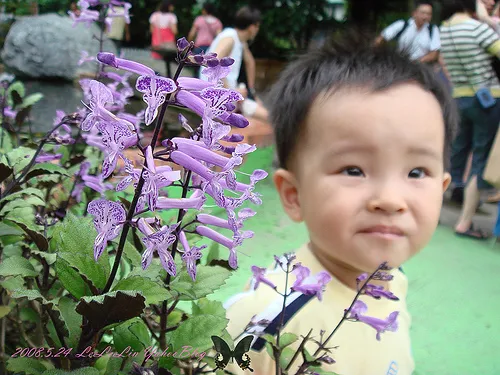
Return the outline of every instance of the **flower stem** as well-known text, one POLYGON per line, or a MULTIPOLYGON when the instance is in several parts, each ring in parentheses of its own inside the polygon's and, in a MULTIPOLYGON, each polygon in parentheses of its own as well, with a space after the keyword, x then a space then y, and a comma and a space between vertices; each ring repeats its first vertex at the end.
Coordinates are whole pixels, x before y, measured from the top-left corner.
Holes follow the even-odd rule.
MULTIPOLYGON (((123 252, 128 232, 130 228, 130 223, 134 216, 135 210, 144 185, 144 177, 145 167, 143 167, 135 192, 132 202, 128 211, 126 220, 120 238, 119 243, 111 273, 105 286, 101 294, 108 293, 114 280, 118 269, 123 252)), ((164 103, 162 106, 155 125, 155 129, 153 135, 150 146, 153 152, 156 145, 166 110, 169 105, 170 98, 172 94, 168 94, 164 103)), ((182 59, 173 78, 175 82, 180 75, 180 74, 184 66, 182 59)))
POLYGON ((282 309, 279 324, 277 328, 276 341, 276 346, 274 355, 275 355, 276 366, 275 373, 277 375, 281 375, 280 357, 281 353, 280 348, 280 337, 281 329, 283 328, 285 312, 286 308, 286 300, 288 295, 287 293, 288 289, 288 285, 290 270, 290 262, 287 262, 287 267, 286 274, 284 291, 282 309))
POLYGON ((10 183, 6 188, 4 192, 0 195, 0 199, 5 198, 9 194, 12 189, 16 187, 29 172, 33 165, 35 164, 37 156, 39 155, 43 147, 48 141, 53 132, 54 132, 65 123, 62 121, 48 132, 42 139, 35 153, 30 161, 26 167, 22 170, 21 174, 10 183))

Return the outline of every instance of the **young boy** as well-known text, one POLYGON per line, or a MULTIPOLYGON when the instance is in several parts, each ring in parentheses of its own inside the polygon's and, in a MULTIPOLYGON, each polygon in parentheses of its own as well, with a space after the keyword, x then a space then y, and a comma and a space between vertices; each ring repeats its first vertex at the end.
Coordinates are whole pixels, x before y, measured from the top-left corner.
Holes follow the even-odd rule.
MULTIPOLYGON (((293 313, 282 331, 305 337, 311 328, 314 339, 319 340, 321 330, 326 331, 325 339, 338 323, 356 295, 356 279, 360 274, 373 272, 384 261, 392 267, 393 280, 383 286, 399 297, 399 301, 361 297, 368 307, 367 315, 385 320, 393 311, 399 311, 396 331, 384 332, 378 342, 374 328, 359 322, 344 322, 328 345, 335 363, 323 363, 323 369, 343 375, 410 375, 414 369, 409 335, 410 317, 406 307, 407 279, 398 267, 422 249, 429 241, 438 223, 443 194, 451 179, 444 166, 448 158, 448 148, 457 119, 454 105, 448 93, 431 69, 402 55, 388 46, 374 47, 368 42, 345 38, 320 50, 311 52, 289 65, 271 91, 271 121, 275 128, 276 147, 281 168, 274 173, 274 182, 285 211, 294 222, 306 222, 310 241, 296 252, 297 261, 311 269, 311 276, 325 269, 332 277, 321 299, 313 298, 299 306, 290 304, 293 313)), ((272 321, 279 318, 283 299, 270 287, 262 285, 233 299, 227 313, 229 320, 228 330, 234 339, 242 334, 251 319, 272 321)), ((265 348, 248 353, 256 375, 274 374, 274 363, 265 348)), ((266 276, 283 293, 284 273, 280 271, 266 276)), ((302 355, 288 373, 294 374, 302 360, 302 355)), ((230 372, 244 373, 236 366, 231 364, 230 372)), ((310 343, 307 347, 312 354, 317 346, 310 343)), ((269 248, 270 262, 274 251, 269 248)), ((301 339, 291 346, 296 349, 301 339)), ((288 286, 295 281, 292 274, 288 286)))

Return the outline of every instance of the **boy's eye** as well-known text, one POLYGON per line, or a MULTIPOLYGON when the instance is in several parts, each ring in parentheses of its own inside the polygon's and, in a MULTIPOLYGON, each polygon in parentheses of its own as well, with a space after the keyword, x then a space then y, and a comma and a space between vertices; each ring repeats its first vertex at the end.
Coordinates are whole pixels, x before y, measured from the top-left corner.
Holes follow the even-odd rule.
POLYGON ((412 170, 411 170, 409 174, 410 179, 411 178, 415 178, 420 179, 425 177, 428 175, 424 169, 425 168, 416 168, 412 170))
POLYGON ((357 167, 346 167, 340 172, 343 174, 348 176, 359 177, 363 176, 364 175, 361 169, 357 167))

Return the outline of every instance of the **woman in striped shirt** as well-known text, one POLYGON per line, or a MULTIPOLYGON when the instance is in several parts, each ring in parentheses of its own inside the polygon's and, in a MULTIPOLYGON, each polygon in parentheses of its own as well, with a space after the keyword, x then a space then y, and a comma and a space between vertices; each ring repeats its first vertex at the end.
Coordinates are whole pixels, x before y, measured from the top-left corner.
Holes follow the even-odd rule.
POLYGON ((472 150, 472 166, 469 180, 466 187, 462 211, 455 228, 457 234, 479 239, 486 239, 486 235, 473 227, 472 222, 480 197, 480 191, 489 190, 493 187, 481 178, 485 165, 500 122, 500 83, 491 65, 493 56, 500 56, 500 40, 498 34, 486 24, 476 20, 476 0, 444 0, 443 5, 443 17, 446 21, 440 26, 441 46, 441 54, 446 65, 453 87, 453 94, 460 112, 461 119, 457 135, 452 145, 451 168, 450 172, 455 186, 460 186, 467 158, 472 150), (495 103, 487 103, 478 99, 477 92, 489 92, 495 103))

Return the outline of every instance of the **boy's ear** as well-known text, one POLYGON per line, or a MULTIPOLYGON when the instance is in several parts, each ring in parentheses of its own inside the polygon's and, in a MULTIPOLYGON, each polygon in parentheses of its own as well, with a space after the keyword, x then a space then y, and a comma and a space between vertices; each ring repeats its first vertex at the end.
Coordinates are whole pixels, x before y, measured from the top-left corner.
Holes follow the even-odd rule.
POLYGON ((451 177, 450 173, 446 172, 445 171, 443 178, 443 193, 447 190, 451 182, 451 177))
POLYGON ((273 180, 276 188, 280 197, 282 205, 284 209, 287 214, 293 221, 298 222, 302 222, 302 217, 299 197, 297 185, 297 181, 293 173, 287 170, 283 169, 279 169, 274 173, 273 180))

